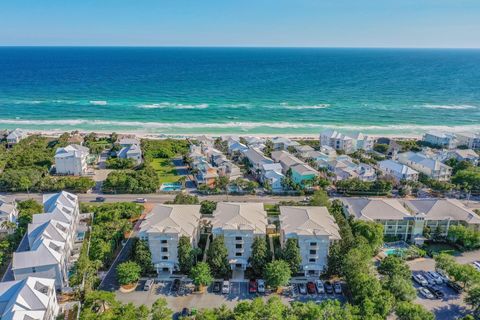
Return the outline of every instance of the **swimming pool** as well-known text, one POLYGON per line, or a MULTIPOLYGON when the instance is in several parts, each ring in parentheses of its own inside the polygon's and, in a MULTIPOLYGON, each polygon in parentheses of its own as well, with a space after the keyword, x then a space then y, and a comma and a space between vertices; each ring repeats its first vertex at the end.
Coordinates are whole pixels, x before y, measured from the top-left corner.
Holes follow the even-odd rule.
POLYGON ((163 183, 160 189, 162 191, 180 191, 182 189, 182 185, 179 183, 163 183))

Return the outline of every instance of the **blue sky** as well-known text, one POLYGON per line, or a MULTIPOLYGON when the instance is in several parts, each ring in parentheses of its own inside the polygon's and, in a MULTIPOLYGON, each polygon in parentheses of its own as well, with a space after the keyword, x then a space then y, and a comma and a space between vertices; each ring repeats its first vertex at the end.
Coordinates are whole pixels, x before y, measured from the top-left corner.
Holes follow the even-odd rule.
POLYGON ((480 47, 480 0, 475 0, 0 0, 0 45, 111 45, 174 46, 287 46, 346 47, 480 47))

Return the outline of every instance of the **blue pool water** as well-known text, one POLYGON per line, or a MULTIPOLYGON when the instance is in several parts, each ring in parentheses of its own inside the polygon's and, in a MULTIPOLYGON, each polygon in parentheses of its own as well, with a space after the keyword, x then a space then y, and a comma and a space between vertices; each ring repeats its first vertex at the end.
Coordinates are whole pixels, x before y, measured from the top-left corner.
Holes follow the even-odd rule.
POLYGON ((163 183, 160 189, 162 191, 180 191, 182 189, 182 185, 178 183, 163 183))

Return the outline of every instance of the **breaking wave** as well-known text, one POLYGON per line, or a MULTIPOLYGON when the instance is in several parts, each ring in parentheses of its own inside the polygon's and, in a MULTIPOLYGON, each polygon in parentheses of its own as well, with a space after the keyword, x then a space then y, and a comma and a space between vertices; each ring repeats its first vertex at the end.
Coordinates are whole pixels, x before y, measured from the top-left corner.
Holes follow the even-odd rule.
POLYGON ((457 110, 474 109, 477 107, 470 105, 424 105, 425 108, 434 109, 457 110))

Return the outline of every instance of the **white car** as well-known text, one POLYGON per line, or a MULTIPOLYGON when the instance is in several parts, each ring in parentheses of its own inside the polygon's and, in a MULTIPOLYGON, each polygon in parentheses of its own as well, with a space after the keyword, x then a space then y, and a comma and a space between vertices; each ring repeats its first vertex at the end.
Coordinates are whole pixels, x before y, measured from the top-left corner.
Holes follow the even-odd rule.
POLYGON ((443 284, 443 280, 439 274, 433 271, 429 271, 427 272, 434 280, 436 285, 437 284, 443 284))
POLYGON ((426 288, 423 288, 423 287, 419 289, 419 291, 424 297, 429 299, 433 299, 435 298, 433 294, 426 288))
POLYGON ((419 285, 424 286, 428 285, 428 281, 420 274, 417 274, 413 275, 413 277, 414 281, 418 283, 419 285))
POLYGON ((324 285, 322 281, 320 280, 316 280, 315 284, 316 286, 317 293, 321 294, 325 293, 324 285))
POLYGON ((258 279, 257 282, 257 292, 260 293, 265 293, 265 281, 261 279, 258 279))
POLYGON ((334 290, 335 294, 340 294, 342 293, 342 289, 341 284, 340 282, 335 282, 334 285, 334 290))
POLYGON ((230 284, 228 280, 224 280, 226 281, 223 281, 222 288, 222 293, 225 294, 229 294, 230 290, 230 284))
POLYGON ((147 201, 147 199, 145 198, 136 198, 135 201, 137 203, 146 203, 147 201))

